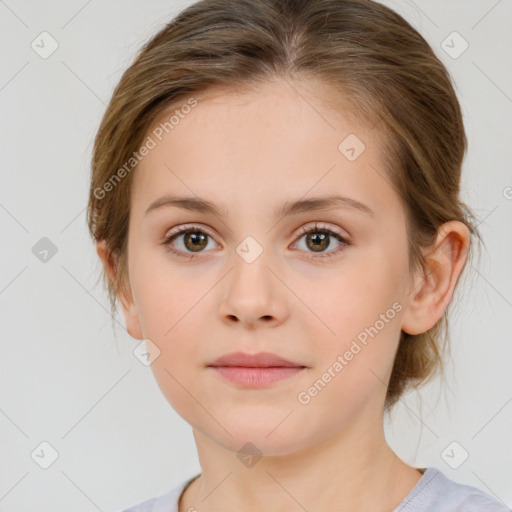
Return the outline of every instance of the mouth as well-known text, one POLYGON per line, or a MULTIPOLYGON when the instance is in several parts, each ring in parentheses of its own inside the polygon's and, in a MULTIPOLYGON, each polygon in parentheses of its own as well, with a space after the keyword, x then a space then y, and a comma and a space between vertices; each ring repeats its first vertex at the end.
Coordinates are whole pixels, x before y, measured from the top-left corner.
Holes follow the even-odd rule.
POLYGON ((266 352, 262 352, 255 354, 249 354, 237 352, 224 355, 207 366, 213 370, 219 375, 230 382, 242 387, 251 388, 265 387, 284 379, 289 378, 302 372, 309 367, 283 358, 275 354, 266 352))

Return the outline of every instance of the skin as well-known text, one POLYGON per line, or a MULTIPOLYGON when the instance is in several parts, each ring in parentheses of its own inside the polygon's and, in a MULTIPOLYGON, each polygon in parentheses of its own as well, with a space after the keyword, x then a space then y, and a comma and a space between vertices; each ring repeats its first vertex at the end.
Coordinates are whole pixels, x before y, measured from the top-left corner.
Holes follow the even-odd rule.
MULTIPOLYGON (((198 97, 198 104, 138 165, 132 190, 128 245, 130 294, 120 297, 128 332, 136 339, 149 339, 162 351, 151 367, 159 386, 169 403, 193 428, 202 473, 182 494, 179 510, 264 510, 272 512, 296 510, 390 511, 400 503, 423 475, 400 459, 386 443, 383 425, 384 401, 401 330, 414 334, 428 330, 443 316, 465 262, 470 235, 465 225, 452 220, 440 228, 435 247, 429 250, 428 272, 409 275, 404 211, 400 199, 385 178, 379 134, 325 102, 327 90, 318 83, 278 80, 266 83, 254 92, 223 91, 198 97), (205 365, 231 351, 269 351, 308 367, 300 373, 262 389, 244 389, 231 384, 205 365), (307 405, 298 402, 297 393, 308 389, 348 349, 356 336, 395 304, 403 306, 349 363, 307 405), (272 211, 287 200, 324 196, 336 192, 364 202, 376 213, 373 217, 355 210, 339 208, 275 219, 272 211), (199 196, 227 208, 226 218, 167 206, 144 215, 150 204, 165 194, 199 196), (314 228, 315 221, 352 242, 330 258, 321 259, 298 228, 314 228), (206 229, 208 244, 199 254, 191 251, 183 234, 173 241, 174 248, 193 255, 193 259, 180 258, 167 251, 163 241, 173 228, 192 223, 206 229), (352 163, 337 149, 341 141, 352 132, 365 143, 366 149, 352 163), (249 265, 235 250, 248 235, 253 237, 264 251, 249 265), (250 468, 240 461, 236 452, 249 441, 263 454, 250 468)), ((104 242, 96 246, 107 271, 114 275, 104 242)), ((339 243, 333 236, 321 255, 337 250, 339 243)))

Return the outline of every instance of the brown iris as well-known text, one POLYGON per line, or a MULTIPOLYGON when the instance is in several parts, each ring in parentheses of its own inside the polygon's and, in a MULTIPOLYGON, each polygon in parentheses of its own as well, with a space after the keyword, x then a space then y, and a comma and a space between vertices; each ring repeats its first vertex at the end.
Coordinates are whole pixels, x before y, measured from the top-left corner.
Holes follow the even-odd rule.
POLYGON ((192 231, 184 234, 184 243, 188 250, 195 252, 201 251, 207 244, 207 239, 208 235, 204 233, 197 231, 192 231))
POLYGON ((317 252, 320 252, 325 249, 329 247, 329 235, 322 233, 313 232, 306 235, 306 243, 309 248, 317 252), (312 245, 309 244, 310 241, 314 241, 312 245))

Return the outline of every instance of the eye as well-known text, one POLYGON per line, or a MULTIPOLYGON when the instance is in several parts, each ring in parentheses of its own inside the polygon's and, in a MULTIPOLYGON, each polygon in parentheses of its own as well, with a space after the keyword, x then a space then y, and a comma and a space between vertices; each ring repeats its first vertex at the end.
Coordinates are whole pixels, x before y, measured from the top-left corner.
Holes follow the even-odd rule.
POLYGON ((204 229, 197 226, 182 226, 175 231, 165 239, 163 243, 166 247, 168 251, 180 257, 190 259, 195 257, 194 253, 204 252, 203 249, 208 246, 208 237, 212 238, 204 229), (174 249, 173 242, 183 237, 181 245, 185 248, 174 249))
POLYGON ((329 258, 336 255, 346 246, 350 246, 351 243, 334 230, 321 226, 319 226, 315 223, 314 227, 306 228, 302 228, 299 233, 300 237, 298 242, 296 244, 304 237, 305 237, 306 248, 312 248, 312 252, 318 254, 314 254, 314 258, 329 258), (339 246, 323 255, 323 252, 332 245, 330 239, 334 237, 338 241, 339 246))
MULTIPOLYGON (((204 228, 197 226, 192 226, 182 226, 166 237, 163 243, 166 247, 168 251, 182 258, 191 259, 196 255, 206 251, 202 250, 208 247, 208 238, 213 238, 204 228), (175 249, 174 242, 180 240, 181 247, 175 249)), ((352 244, 335 231, 325 227, 316 224, 312 227, 308 228, 302 228, 298 234, 299 238, 295 245, 305 236, 306 248, 312 248, 312 253, 316 253, 313 257, 318 259, 331 257, 339 253, 345 246, 349 246, 352 244), (324 251, 332 245, 330 240, 333 236, 339 244, 335 249, 323 254, 324 251)))

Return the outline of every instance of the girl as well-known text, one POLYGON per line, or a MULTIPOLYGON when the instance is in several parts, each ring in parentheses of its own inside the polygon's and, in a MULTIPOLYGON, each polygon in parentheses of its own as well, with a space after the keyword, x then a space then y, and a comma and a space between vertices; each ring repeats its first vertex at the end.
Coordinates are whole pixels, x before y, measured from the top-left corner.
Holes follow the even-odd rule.
POLYGON ((391 450, 384 437, 383 418, 407 389, 429 379, 441 363, 441 340, 447 326, 447 309, 471 253, 472 235, 479 236, 472 214, 458 197, 466 141, 461 112, 449 75, 423 37, 392 9, 368 0, 202 0, 185 9, 145 45, 116 88, 95 139, 88 218, 114 311, 119 298, 129 334, 144 342, 143 356, 170 405, 192 426, 202 471, 165 494, 130 508, 127 512, 336 510, 349 512, 430 511, 506 511, 506 506, 475 488, 455 483, 434 467, 418 468, 406 464, 391 450))

